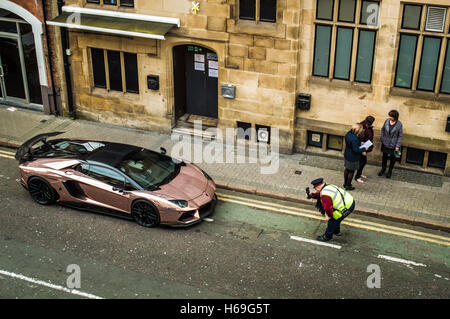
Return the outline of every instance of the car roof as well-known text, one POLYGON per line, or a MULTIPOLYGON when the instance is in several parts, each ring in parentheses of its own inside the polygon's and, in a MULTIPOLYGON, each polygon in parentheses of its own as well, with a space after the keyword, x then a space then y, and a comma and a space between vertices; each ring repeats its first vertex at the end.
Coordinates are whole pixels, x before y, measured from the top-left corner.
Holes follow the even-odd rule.
POLYGON ((111 143, 105 143, 105 146, 99 149, 92 152, 86 159, 86 160, 90 161, 94 161, 106 164, 115 167, 128 155, 141 149, 142 148, 137 146, 119 143, 115 143, 109 142, 111 143))

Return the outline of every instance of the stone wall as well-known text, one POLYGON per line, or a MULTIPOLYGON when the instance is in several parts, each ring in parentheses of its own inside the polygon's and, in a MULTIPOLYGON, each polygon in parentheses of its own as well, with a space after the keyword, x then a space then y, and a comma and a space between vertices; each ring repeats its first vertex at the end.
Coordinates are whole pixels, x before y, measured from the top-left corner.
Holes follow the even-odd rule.
MULTIPOLYGON (((296 151, 305 151, 307 147, 306 130, 314 130, 316 126, 315 121, 323 121, 340 128, 340 135, 344 135, 353 123, 362 121, 368 114, 376 117, 375 126, 376 137, 379 138, 381 128, 391 109, 395 109, 399 111, 404 131, 404 146, 446 153, 450 153, 450 133, 445 132, 447 117, 450 113, 450 96, 445 94, 438 94, 394 88, 396 65, 396 58, 399 44, 401 19, 402 14, 399 0, 381 0, 380 5, 380 23, 377 31, 372 80, 371 84, 366 84, 312 76, 314 53, 314 36, 316 19, 316 0, 303 0, 301 4, 300 12, 301 16, 300 35, 299 66, 297 76, 298 93, 308 93, 312 95, 311 110, 296 110, 296 117, 302 120, 302 125, 296 127, 296 136, 295 147, 296 151)), ((443 0, 422 0, 420 1, 408 1, 408 3, 414 3, 448 6, 450 2, 443 0)), ((380 151, 376 150, 373 158, 377 163, 381 158, 380 151)), ((447 160, 447 174, 450 174, 450 160, 447 160)), ((449 28, 449 16, 447 12, 446 27, 449 28)))

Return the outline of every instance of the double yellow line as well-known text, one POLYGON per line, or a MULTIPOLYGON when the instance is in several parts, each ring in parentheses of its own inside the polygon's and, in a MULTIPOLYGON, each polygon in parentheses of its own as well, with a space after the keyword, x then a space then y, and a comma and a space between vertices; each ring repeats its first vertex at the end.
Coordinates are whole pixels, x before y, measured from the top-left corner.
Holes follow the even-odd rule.
POLYGON ((8 158, 13 159, 15 159, 15 153, 5 151, 1 150, 0 151, 0 157, 8 158))
MULTIPOLYGON (((348 220, 344 220, 342 224, 357 228, 369 230, 424 241, 448 247, 450 244, 450 237, 446 237, 412 230, 383 224, 366 221, 350 216, 348 220)), ((216 193, 218 199, 225 202, 229 202, 254 208, 271 211, 284 214, 308 218, 318 220, 325 220, 318 213, 312 211, 291 206, 291 207, 275 203, 268 202, 222 193, 216 193)))

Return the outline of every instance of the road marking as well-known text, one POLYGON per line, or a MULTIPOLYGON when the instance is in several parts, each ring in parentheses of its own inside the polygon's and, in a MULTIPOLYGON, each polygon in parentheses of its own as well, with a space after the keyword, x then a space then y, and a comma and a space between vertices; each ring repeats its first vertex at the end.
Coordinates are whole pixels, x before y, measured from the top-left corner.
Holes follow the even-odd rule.
POLYGON ((6 151, 0 149, 0 153, 13 156, 15 155, 15 153, 6 151))
POLYGON ((424 264, 399 258, 389 256, 385 255, 378 255, 378 258, 382 258, 387 260, 401 263, 409 265, 419 266, 426 267, 426 265, 424 264))
POLYGON ((3 154, 0 153, 0 157, 2 157, 11 159, 15 159, 15 157, 11 156, 10 156, 3 154))
MULTIPOLYGON (((271 206, 280 207, 292 210, 304 212, 313 216, 317 218, 317 214, 312 212, 308 210, 295 207, 290 207, 279 204, 266 202, 258 201, 252 199, 248 199, 241 197, 226 194, 216 193, 217 194, 224 197, 234 198, 236 199, 248 201, 256 203, 264 203, 271 206)), ((450 241, 450 238, 445 237, 437 235, 425 233, 413 230, 392 226, 383 224, 382 226, 387 229, 392 229, 390 230, 405 232, 409 233, 428 237, 446 241, 450 241)), ((367 225, 372 226, 378 227, 382 224, 361 220, 350 216, 350 220, 353 222, 367 225)), ((349 221, 345 221, 342 223, 346 223, 349 221)), ((319 219, 323 219, 320 216, 319 219)))
POLYGON ((104 298, 98 296, 87 293, 73 289, 69 289, 65 287, 57 285, 56 285, 43 281, 28 277, 21 274, 18 274, 2 270, 0 270, 0 274, 25 281, 40 285, 57 290, 77 295, 91 299, 102 299, 104 298))
MULTIPOLYGON (((365 229, 385 233, 419 240, 445 246, 450 246, 450 238, 397 227, 351 218, 350 220, 344 220, 341 224, 357 228, 365 229)), ((324 220, 324 218, 308 210, 295 207, 290 207, 275 203, 271 203, 253 199, 231 195, 220 193, 216 193, 219 200, 238 204, 260 209, 273 211, 289 215, 305 217, 317 220, 324 220)))
POLYGON ((306 242, 318 245, 326 246, 331 247, 337 249, 341 249, 342 247, 342 246, 319 241, 295 236, 290 236, 290 238, 294 240, 306 242))

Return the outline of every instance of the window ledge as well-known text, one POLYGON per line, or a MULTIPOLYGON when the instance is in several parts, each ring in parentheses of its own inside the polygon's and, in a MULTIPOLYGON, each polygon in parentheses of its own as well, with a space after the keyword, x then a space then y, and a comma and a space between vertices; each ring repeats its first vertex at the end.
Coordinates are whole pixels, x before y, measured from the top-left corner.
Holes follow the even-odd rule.
POLYGON ((284 24, 280 23, 260 22, 248 20, 234 19, 228 19, 227 24, 227 31, 230 33, 243 33, 253 35, 266 36, 278 38, 285 38, 286 33, 286 29, 284 24))
POLYGON ((309 84, 312 84, 324 86, 335 88, 339 88, 355 90, 363 92, 372 92, 372 85, 363 83, 347 81, 346 80, 332 79, 323 77, 315 76, 311 76, 309 80, 308 81, 309 84))
POLYGON ((132 100, 137 100, 135 99, 140 97, 140 93, 136 93, 124 92, 117 91, 104 89, 102 88, 94 87, 92 88, 91 89, 91 94, 98 97, 105 98, 122 98, 132 100))
POLYGON ((414 91, 410 89, 401 88, 397 87, 391 87, 390 91, 390 95, 404 97, 421 99, 441 102, 450 103, 450 95, 448 94, 437 94, 433 92, 418 91, 414 91))

